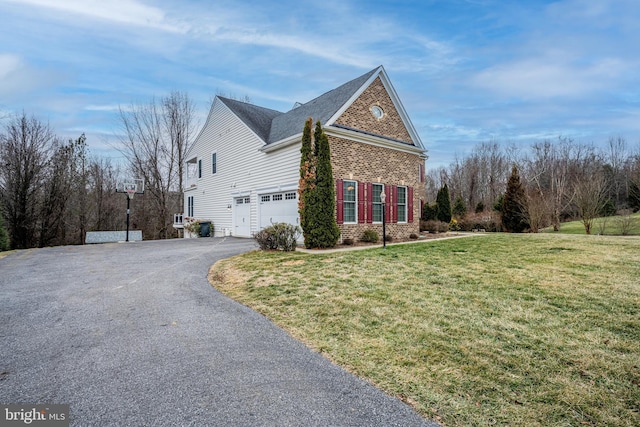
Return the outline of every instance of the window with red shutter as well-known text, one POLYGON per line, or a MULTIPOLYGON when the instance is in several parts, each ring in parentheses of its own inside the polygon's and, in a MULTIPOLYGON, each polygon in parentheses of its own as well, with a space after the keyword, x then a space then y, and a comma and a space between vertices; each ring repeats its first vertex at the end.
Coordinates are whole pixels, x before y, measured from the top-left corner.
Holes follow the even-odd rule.
POLYGON ((336 182, 337 205, 337 224, 343 224, 344 220, 344 212, 343 208, 344 196, 343 180, 339 179, 336 182))

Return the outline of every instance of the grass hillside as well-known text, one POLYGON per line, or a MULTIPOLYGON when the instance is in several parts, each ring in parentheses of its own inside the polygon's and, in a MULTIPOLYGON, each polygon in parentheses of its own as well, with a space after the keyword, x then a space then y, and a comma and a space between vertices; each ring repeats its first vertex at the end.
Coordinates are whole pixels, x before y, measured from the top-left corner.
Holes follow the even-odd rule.
POLYGON ((554 234, 490 234, 469 238, 424 242, 369 250, 316 255, 298 253, 254 252, 220 262, 211 269, 210 280, 223 292, 258 311, 333 361, 415 407, 418 412, 447 426, 640 426, 640 237, 624 238, 554 234))
MULTIPOLYGON (((622 235, 624 230, 627 230, 629 235, 640 235, 640 212, 626 216, 617 216, 598 218, 594 222, 592 234, 615 235, 622 235)), ((566 234, 579 234, 586 235, 582 221, 573 221, 561 224, 559 233, 566 234)), ((543 231, 553 233, 553 228, 548 228, 543 231)))

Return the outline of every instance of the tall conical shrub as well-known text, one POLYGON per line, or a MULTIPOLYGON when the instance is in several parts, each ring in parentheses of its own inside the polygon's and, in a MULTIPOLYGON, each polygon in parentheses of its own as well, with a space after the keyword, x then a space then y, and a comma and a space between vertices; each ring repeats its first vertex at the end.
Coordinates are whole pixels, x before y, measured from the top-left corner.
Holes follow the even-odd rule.
POLYGON ((447 184, 446 184, 438 191, 436 200, 438 212, 437 215, 437 220, 448 223, 450 222, 452 217, 451 208, 451 203, 447 184))
POLYGON ((335 213, 335 187, 333 177, 330 154, 330 148, 327 136, 323 132, 320 121, 317 121, 314 136, 316 159, 315 187, 308 192, 308 196, 305 200, 305 210, 307 221, 305 233, 305 247, 325 248, 335 246, 339 238, 340 232, 336 222, 335 213))
POLYGON ((518 168, 514 165, 509 179, 507 184, 506 191, 503 198, 501 216, 504 229, 509 232, 521 233, 528 227, 527 214, 527 208, 525 192, 520 180, 518 168))
POLYGON ((313 121, 310 116, 305 123, 303 131, 301 151, 300 170, 300 175, 298 189, 298 208, 300 220, 300 225, 303 231, 305 246, 309 247, 307 239, 310 230, 308 222, 308 206, 310 193, 315 187, 315 177, 316 161, 312 138, 312 129, 313 121))

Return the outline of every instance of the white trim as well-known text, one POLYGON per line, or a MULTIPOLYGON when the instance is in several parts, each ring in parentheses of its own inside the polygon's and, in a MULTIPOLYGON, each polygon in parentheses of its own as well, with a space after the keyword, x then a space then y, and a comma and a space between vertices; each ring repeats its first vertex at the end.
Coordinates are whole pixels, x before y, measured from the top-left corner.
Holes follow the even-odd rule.
POLYGON ((268 153, 287 147, 296 143, 301 143, 302 133, 300 133, 286 138, 264 146, 259 151, 266 153, 268 153))
MULTIPOLYGON (((404 214, 405 220, 403 221, 399 221, 398 218, 395 218, 397 224, 404 224, 408 223, 408 186, 404 185, 400 185, 402 186, 396 186, 397 189, 403 188, 405 193, 404 206, 404 214)), ((395 202, 398 207, 398 217, 399 215, 400 209, 400 205, 399 201, 398 196, 399 195, 395 194, 395 202)))
POLYGON ((287 192, 298 189, 298 183, 289 183, 285 184, 281 184, 276 186, 264 187, 256 189, 256 193, 259 195, 266 194, 282 192, 287 192))
POLYGON ((358 181, 351 179, 344 179, 343 182, 343 224, 358 224, 358 197, 360 196, 358 192, 358 181), (347 202, 345 199, 345 194, 344 187, 347 182, 354 184, 355 200, 347 202), (344 210, 345 203, 354 203, 354 221, 347 221, 345 218, 345 208, 344 210))
POLYGON ((399 114, 402 121, 415 145, 425 151, 424 146, 407 113, 383 66, 381 64, 372 75, 353 95, 325 124, 325 126, 333 125, 335 122, 352 104, 373 82, 378 77, 380 77, 381 81, 399 114))
POLYGON ((325 127, 324 130, 326 135, 349 139, 353 141, 375 146, 392 149, 403 152, 412 154, 416 154, 420 156, 426 156, 425 152, 422 148, 394 141, 384 138, 376 136, 364 134, 356 131, 334 127, 325 127))
POLYGON ((369 79, 363 84, 335 114, 326 121, 325 126, 333 124, 351 105, 369 86, 373 83, 380 73, 384 71, 382 66, 379 66, 369 79))

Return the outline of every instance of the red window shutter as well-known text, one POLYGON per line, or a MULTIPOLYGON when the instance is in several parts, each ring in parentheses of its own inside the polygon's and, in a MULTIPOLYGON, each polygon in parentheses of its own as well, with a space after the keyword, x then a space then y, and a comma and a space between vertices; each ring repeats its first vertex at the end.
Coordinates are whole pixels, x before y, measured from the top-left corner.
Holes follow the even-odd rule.
POLYGON ((408 186, 407 191, 407 198, 408 198, 407 202, 407 206, 408 214, 407 221, 412 224, 414 215, 413 212, 413 188, 408 186))
POLYGON ((367 190, 366 203, 366 207, 367 217, 366 222, 368 223, 372 223, 373 215, 373 190, 372 183, 367 183, 366 186, 367 190))
POLYGON ((394 185, 392 188, 393 192, 392 197, 392 218, 390 222, 397 223, 398 217, 398 187, 394 185))
POLYGON ((362 224, 363 223, 365 222, 365 208, 364 187, 364 183, 362 182, 358 182, 357 200, 358 212, 358 223, 362 224))
POLYGON ((390 218, 391 208, 391 186, 386 185, 384 186, 385 196, 386 194, 385 212, 386 222, 391 222, 390 218))
POLYGON ((343 207, 344 199, 344 191, 343 180, 339 179, 336 182, 337 206, 337 224, 344 224, 344 205, 343 207))

